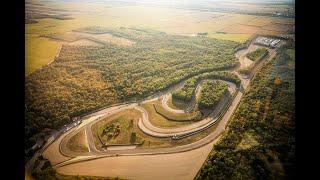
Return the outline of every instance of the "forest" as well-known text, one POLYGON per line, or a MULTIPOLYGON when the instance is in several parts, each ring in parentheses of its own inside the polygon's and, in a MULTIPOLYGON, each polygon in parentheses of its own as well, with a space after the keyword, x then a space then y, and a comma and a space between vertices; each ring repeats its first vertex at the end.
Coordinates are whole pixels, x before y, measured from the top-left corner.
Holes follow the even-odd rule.
POLYGON ((269 51, 265 48, 259 48, 251 52, 249 52, 246 56, 246 57, 252 60, 253 61, 255 61, 252 64, 246 67, 239 69, 238 72, 242 74, 249 75, 252 71, 252 70, 256 65, 259 61, 266 57, 269 53, 269 51))
POLYGON ((295 90, 294 58, 286 53, 293 50, 295 46, 283 46, 277 50, 277 54, 275 58, 263 67, 254 79, 248 90, 245 92, 244 97, 235 113, 229 122, 227 130, 214 147, 208 158, 199 172, 196 179, 290 179, 294 177, 295 173, 295 90))
POLYGON ((194 77, 189 79, 185 82, 184 87, 179 90, 172 93, 172 96, 173 100, 180 100, 186 102, 190 102, 192 99, 193 95, 195 92, 196 87, 197 83, 197 79, 198 78, 194 77))
POLYGON ((267 55, 268 55, 268 50, 265 48, 260 48, 256 49, 257 50, 251 52, 247 54, 247 57, 253 61, 259 60, 263 58, 267 55))
POLYGON ((118 37, 129 39, 136 42, 131 46, 124 46, 108 43, 102 46, 91 46, 84 47, 63 45, 59 56, 53 63, 46 65, 29 75, 25 79, 26 124, 25 132, 26 158, 30 157, 33 153, 27 150, 39 139, 43 137, 53 130, 59 128, 65 124, 70 123, 72 118, 111 104, 144 98, 156 92, 166 89, 175 84, 191 77, 207 72, 229 69, 237 65, 237 61, 234 55, 235 49, 239 44, 235 42, 212 39, 207 37, 197 37, 170 35, 153 30, 130 28, 109 29, 93 27, 89 27, 78 31, 90 33, 108 33, 118 37))
POLYGON ((221 81, 205 81, 202 86, 201 91, 201 92, 198 104, 199 109, 213 109, 218 103, 223 96, 224 95, 228 92, 228 86, 225 82, 221 81))
POLYGON ((184 87, 179 90, 172 93, 172 98, 178 100, 180 100, 186 102, 190 102, 195 92, 196 86, 201 80, 210 79, 218 79, 232 82, 239 86, 241 81, 238 77, 238 76, 232 73, 224 71, 220 71, 218 72, 212 72, 204 73, 189 79, 185 82, 184 87))

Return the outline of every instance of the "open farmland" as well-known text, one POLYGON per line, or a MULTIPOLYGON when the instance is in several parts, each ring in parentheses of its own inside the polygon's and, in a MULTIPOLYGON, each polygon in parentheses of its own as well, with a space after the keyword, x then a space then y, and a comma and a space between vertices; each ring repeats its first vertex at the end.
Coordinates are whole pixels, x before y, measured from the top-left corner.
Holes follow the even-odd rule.
MULTIPOLYGON (((80 1, 72 1, 68 2, 62 1, 47 1, 45 2, 32 0, 26 7, 28 14, 34 14, 46 12, 51 12, 72 18, 39 17, 31 16, 27 17, 28 21, 37 23, 26 24, 26 76, 53 60, 58 51, 58 47, 64 42, 58 42, 49 38, 49 39, 42 37, 54 34, 62 34, 69 33, 76 29, 91 26, 100 26, 112 28, 117 27, 139 27, 150 28, 171 34, 192 36, 200 32, 208 32, 208 37, 234 41, 242 43, 255 34, 268 34, 275 35, 285 33, 294 25, 294 20, 290 18, 266 16, 257 16, 253 15, 221 12, 214 10, 206 12, 194 9, 160 6, 152 6, 145 4, 137 5, 122 3, 124 4, 111 2, 106 6, 101 6, 101 4, 93 2, 88 4, 80 1), (272 23, 277 21, 277 26, 272 23)), ((97 35, 95 38, 115 43, 130 44, 130 42, 112 38, 108 35, 97 35)), ((230 6, 227 3, 223 6, 230 6)))
POLYGON ((27 34, 26 39, 26 63, 25 70, 27 74, 29 74, 34 71, 47 64, 53 60, 57 53, 59 48, 59 43, 49 40, 45 38, 41 38, 33 36, 28 36, 27 34))

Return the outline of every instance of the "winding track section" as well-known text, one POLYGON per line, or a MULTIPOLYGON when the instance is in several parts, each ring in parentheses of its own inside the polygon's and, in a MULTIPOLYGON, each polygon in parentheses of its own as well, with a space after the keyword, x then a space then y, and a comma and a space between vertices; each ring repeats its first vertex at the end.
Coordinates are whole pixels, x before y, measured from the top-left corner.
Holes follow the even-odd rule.
MULTIPOLYGON (((191 125, 184 126, 176 128, 162 128, 154 126, 150 121, 148 116, 148 112, 143 108, 140 106, 138 106, 134 108, 138 110, 142 113, 142 118, 140 119, 138 123, 138 127, 145 133, 151 136, 161 138, 169 138, 175 135, 180 136, 185 136, 188 134, 192 134, 198 132, 203 129, 206 129, 216 123, 216 122, 221 118, 216 116, 218 116, 218 112, 222 110, 223 109, 219 108, 219 111, 213 111, 208 117, 200 121, 192 123, 191 125)), ((235 88, 230 91, 231 95, 232 94, 236 92, 233 92, 238 90, 235 90, 236 85, 230 82, 228 82, 229 86, 235 88)), ((220 107, 229 108, 227 107, 226 107, 228 101, 220 101, 219 104, 220 107)), ((200 85, 205 81, 201 81, 197 86, 198 87, 196 91, 194 92, 197 94, 195 98, 199 95, 200 89, 200 85)))
MULTIPOLYGON (((189 102, 187 107, 184 109, 174 109, 168 106, 168 101, 171 96, 172 99, 172 92, 170 92, 164 95, 163 96, 161 103, 164 109, 165 109, 168 111, 179 114, 188 113, 192 112, 193 110, 197 108, 197 100, 199 96, 201 91, 201 87, 204 81, 211 80, 217 80, 219 79, 203 79, 205 80, 200 80, 196 85, 196 87, 194 95, 191 101, 192 102, 189 102)), ((231 94, 233 94, 236 89, 236 85, 234 83, 222 80, 219 81, 221 81, 226 82, 228 85, 228 89, 231 94)))
MULTIPOLYGON (((55 143, 60 143, 59 148, 55 150, 60 152, 62 156, 70 158, 69 159, 53 164, 53 167, 58 169, 58 170, 62 168, 62 172, 67 173, 63 167, 70 167, 77 164, 81 165, 84 163, 92 161, 95 159, 105 158, 107 157, 112 159, 119 156, 136 156, 146 158, 144 155, 156 155, 178 153, 193 151, 201 147, 209 147, 205 145, 212 145, 213 141, 217 139, 224 130, 228 121, 235 110, 241 99, 243 94, 243 90, 247 88, 251 80, 263 65, 266 61, 261 61, 253 70, 249 77, 245 77, 236 72, 233 72, 238 75, 241 80, 241 87, 234 97, 227 110, 220 118, 217 124, 217 128, 211 134, 200 140, 193 143, 175 147, 168 148, 148 149, 138 149, 116 150, 112 150, 100 151, 96 149, 93 140, 93 136, 91 130, 91 126, 99 120, 112 114, 122 111, 122 110, 135 108, 142 112, 142 117, 139 122, 139 128, 148 134, 153 135, 157 132, 156 137, 170 137, 175 133, 189 133, 206 127, 211 123, 216 123, 218 119, 210 117, 188 126, 171 129, 159 128, 152 125, 148 120, 147 112, 137 103, 133 103, 107 108, 89 115, 79 126, 63 134, 63 138, 58 138, 55 143), (85 130, 88 144, 89 152, 79 155, 64 151, 68 139, 81 130, 85 130)), ((183 83, 179 83, 167 91, 159 93, 148 99, 142 102, 144 103, 156 100, 160 97, 167 96, 170 92, 183 86, 183 83)), ((269 49, 269 56, 267 56, 268 60, 272 59, 276 53, 275 49, 269 49)), ((57 148, 57 146, 50 146, 47 148, 57 148)), ((47 157, 51 162, 53 157, 47 157)))

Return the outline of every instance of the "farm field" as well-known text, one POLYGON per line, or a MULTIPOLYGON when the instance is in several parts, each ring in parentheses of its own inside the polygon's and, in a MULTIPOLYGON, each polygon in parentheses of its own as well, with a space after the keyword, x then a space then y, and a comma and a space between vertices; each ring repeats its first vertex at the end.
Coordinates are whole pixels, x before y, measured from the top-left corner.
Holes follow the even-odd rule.
MULTIPOLYGON (((141 5, 137 6, 130 5, 124 6, 111 4, 107 6, 101 6, 97 3, 88 4, 74 1, 68 2, 58 1, 60 2, 48 1, 49 2, 36 1, 37 4, 43 4, 44 6, 36 6, 31 3, 27 8, 32 12, 34 6, 41 10, 47 7, 53 8, 64 14, 66 13, 73 18, 69 19, 46 18, 36 19, 37 23, 26 24, 26 76, 53 60, 62 42, 58 42, 53 40, 40 37, 45 35, 69 33, 76 29, 89 26, 118 27, 137 27, 150 28, 172 34, 193 36, 200 32, 208 32, 208 37, 234 41, 242 43, 255 34, 264 34, 275 35, 285 33, 291 30, 295 22, 290 18, 274 17, 224 13, 218 12, 206 12, 191 10, 163 7, 141 5), (96 9, 97 13, 92 13, 92 9, 96 9), (272 23, 277 21, 277 24, 272 23)), ((97 39, 108 39, 111 41, 118 41, 105 36, 97 37, 97 39)))
POLYGON ((253 37, 253 34, 247 33, 231 33, 233 34, 229 33, 213 32, 214 33, 209 33, 209 37, 218 39, 234 41, 242 43, 246 42, 252 35, 253 37))
POLYGON ((26 37, 26 64, 25 68, 26 74, 30 74, 30 73, 47 64, 53 60, 57 53, 60 45, 58 42, 52 41, 45 38, 39 38, 34 36, 28 35, 26 37))

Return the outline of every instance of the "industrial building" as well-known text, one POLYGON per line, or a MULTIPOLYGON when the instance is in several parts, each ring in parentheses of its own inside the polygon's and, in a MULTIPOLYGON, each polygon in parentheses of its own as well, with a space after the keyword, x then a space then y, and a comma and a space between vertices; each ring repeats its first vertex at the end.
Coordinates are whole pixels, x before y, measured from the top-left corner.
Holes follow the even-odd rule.
POLYGON ((275 48, 278 44, 280 41, 280 39, 269 38, 265 37, 259 37, 255 40, 255 44, 260 45, 266 46, 268 47, 275 48))

